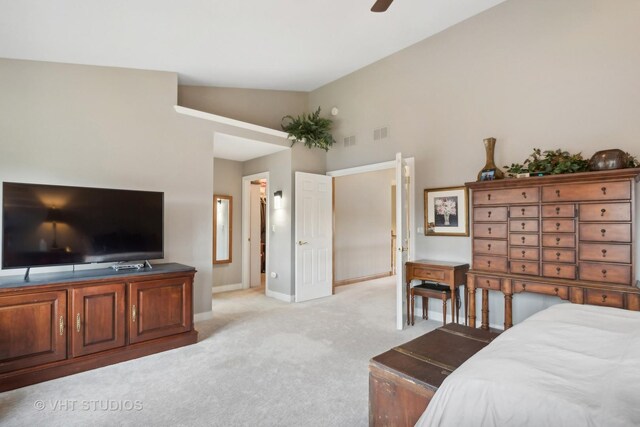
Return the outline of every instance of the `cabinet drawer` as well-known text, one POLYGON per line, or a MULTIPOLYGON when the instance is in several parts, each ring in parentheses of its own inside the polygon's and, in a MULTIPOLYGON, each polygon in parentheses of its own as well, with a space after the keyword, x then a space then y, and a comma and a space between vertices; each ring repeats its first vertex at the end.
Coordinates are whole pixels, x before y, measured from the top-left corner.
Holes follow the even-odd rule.
POLYGON ((568 264, 559 264, 543 263, 543 276, 548 277, 561 278, 566 279, 570 279, 575 280, 577 276, 576 275, 576 266, 568 264))
POLYGON ((630 284, 631 280, 631 265, 622 265, 599 263, 593 263, 581 262, 579 271, 581 280, 594 281, 604 283, 630 284))
POLYGON ((542 229, 544 233, 551 232, 555 232, 562 233, 564 232, 571 233, 575 232, 575 221, 572 219, 553 219, 551 220, 543 220, 543 224, 542 229))
POLYGON ((416 279, 429 280, 441 282, 448 281, 449 275, 449 271, 442 270, 438 269, 433 269, 422 267, 415 267, 413 270, 413 277, 416 279))
POLYGON ((543 249, 543 261, 547 261, 567 263, 575 263, 576 259, 576 253, 574 250, 562 249, 543 249))
POLYGON ((631 221, 631 203, 608 203, 606 204, 581 204, 579 208, 579 217, 581 221, 631 221))
POLYGON ((485 271, 507 273, 507 257, 479 256, 474 256, 474 269, 485 271))
POLYGON ((479 254, 483 254, 505 256, 507 255, 507 240, 490 240, 474 239, 473 244, 473 252, 479 254))
POLYGON ((480 276, 476 277, 476 287, 480 288, 501 291, 501 280, 496 278, 492 278, 480 276))
POLYGON ((512 219, 509 224, 510 224, 509 228, 511 232, 539 232, 539 224, 538 220, 523 220, 519 219, 515 220, 512 219))
POLYGON ((510 245, 515 246, 539 246, 539 235, 535 234, 527 234, 511 233, 509 236, 510 245))
POLYGON ((507 223, 490 224, 486 224, 476 223, 474 226, 474 237, 479 238, 486 238, 507 239, 507 223))
POLYGON ((565 184, 546 186, 542 188, 542 202, 565 201, 595 201, 606 200, 627 199, 631 198, 631 181, 618 181, 616 182, 595 183, 575 184, 565 184))
POLYGON ((543 218, 574 218, 576 213, 575 210, 576 209, 574 204, 557 204, 553 205, 546 205, 542 207, 542 214, 543 218))
POLYGON ((544 247, 569 248, 575 248, 576 241, 575 240, 575 235, 571 234, 558 235, 554 234, 547 234, 543 236, 542 241, 544 247))
POLYGON ((530 260, 537 261, 539 258, 539 248, 513 247, 509 251, 510 259, 515 260, 530 260))
POLYGON ((585 291, 586 297, 586 303, 594 305, 615 307, 619 308, 623 308, 623 294, 616 292, 612 292, 604 290, 588 289, 585 291))
POLYGON ((557 296, 563 299, 568 299, 568 288, 564 286, 552 285, 547 284, 535 283, 523 281, 514 281, 513 284, 514 288, 514 292, 518 293, 521 292, 530 292, 537 293, 554 296, 557 296))
POLYGON ((610 262, 631 263, 631 245, 621 245, 590 243, 580 243, 579 247, 580 251, 580 260, 593 261, 610 262))
POLYGON ((493 190, 482 190, 474 191, 473 198, 474 205, 510 204, 520 204, 535 203, 539 201, 539 189, 536 187, 530 187, 528 188, 507 189, 493 190))
POLYGON ((520 206, 516 207, 510 207, 510 214, 511 218, 537 218, 539 215, 539 210, 538 206, 520 206))
POLYGON ((621 242, 626 243, 631 242, 631 224, 622 224, 602 223, 600 224, 580 224, 579 228, 581 241, 621 242))
POLYGON ((510 261, 510 272, 516 274, 539 275, 539 263, 535 261, 510 261))
POLYGON ((489 207, 485 208, 475 208, 473 212, 474 221, 480 221, 478 222, 487 221, 506 222, 508 217, 507 207, 489 207))

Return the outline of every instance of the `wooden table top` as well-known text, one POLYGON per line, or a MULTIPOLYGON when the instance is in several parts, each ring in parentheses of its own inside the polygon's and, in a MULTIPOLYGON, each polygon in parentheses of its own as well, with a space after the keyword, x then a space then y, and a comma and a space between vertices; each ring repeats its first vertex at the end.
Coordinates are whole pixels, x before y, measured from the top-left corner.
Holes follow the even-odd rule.
POLYGON ((421 260, 409 261, 405 264, 423 265, 436 266, 448 267, 452 268, 469 267, 469 263, 457 262, 447 261, 431 260, 427 260, 423 259, 421 260))

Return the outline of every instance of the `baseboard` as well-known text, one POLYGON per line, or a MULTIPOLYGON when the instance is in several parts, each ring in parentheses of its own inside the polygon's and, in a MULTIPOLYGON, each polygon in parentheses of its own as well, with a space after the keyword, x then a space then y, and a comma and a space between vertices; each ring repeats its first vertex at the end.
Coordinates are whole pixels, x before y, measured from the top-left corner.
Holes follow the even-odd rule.
POLYGON ((267 297, 269 297, 282 301, 287 302, 291 302, 295 299, 293 295, 289 295, 277 292, 266 289, 265 293, 267 297))
POLYGON ((213 286, 212 289, 212 294, 233 291, 242 289, 242 283, 235 283, 237 284, 233 284, 218 286, 213 286))
POLYGON ((213 311, 208 311, 206 312, 194 314, 194 322, 199 322, 209 320, 213 318, 213 311))
POLYGON ((334 281, 334 287, 347 285, 366 281, 389 277, 393 275, 391 271, 388 272, 371 275, 354 278, 351 279, 337 280, 334 281))

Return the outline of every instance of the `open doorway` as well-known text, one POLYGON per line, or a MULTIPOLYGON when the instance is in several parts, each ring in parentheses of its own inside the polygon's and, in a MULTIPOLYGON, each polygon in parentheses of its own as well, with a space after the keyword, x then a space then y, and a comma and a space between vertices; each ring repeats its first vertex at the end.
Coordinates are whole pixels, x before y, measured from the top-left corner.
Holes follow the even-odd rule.
POLYGON ((269 173, 266 172, 243 177, 242 181, 243 185, 242 224, 243 245, 242 270, 242 288, 247 289, 259 289, 268 294, 268 278, 266 273, 269 269, 269 229, 270 225, 269 216, 270 207, 269 202, 269 173))

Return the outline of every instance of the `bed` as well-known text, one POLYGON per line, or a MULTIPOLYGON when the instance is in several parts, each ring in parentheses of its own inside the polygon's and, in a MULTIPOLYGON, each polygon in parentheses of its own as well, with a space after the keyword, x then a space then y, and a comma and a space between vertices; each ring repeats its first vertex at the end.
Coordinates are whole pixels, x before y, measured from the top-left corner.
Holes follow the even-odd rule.
POLYGON ((489 345, 465 362, 443 382, 416 426, 627 426, 640 425, 640 312, 607 307, 576 304, 558 304, 538 313, 503 333, 489 345))

